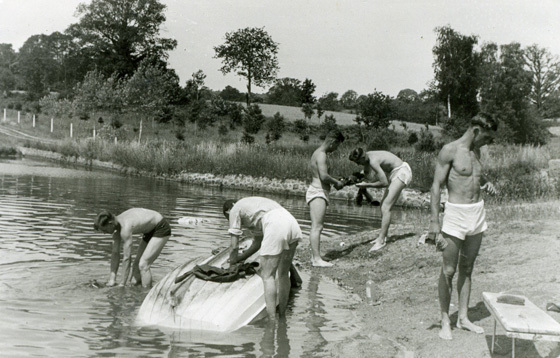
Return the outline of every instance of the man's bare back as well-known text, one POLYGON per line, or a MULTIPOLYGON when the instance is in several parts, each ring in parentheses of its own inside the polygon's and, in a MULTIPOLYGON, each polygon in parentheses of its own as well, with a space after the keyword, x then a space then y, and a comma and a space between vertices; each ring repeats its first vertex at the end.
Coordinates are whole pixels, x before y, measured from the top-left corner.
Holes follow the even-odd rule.
POLYGON ((153 210, 141 208, 132 208, 127 210, 116 216, 117 220, 121 223, 121 231, 124 230, 128 231, 132 235, 149 232, 164 218, 159 212, 153 210))

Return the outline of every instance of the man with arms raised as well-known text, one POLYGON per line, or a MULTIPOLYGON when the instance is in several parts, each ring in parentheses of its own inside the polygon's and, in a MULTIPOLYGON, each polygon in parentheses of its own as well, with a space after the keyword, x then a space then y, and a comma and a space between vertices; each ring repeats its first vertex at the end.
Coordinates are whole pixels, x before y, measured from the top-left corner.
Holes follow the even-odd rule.
POLYGON ((471 276, 475 260, 478 254, 484 232, 487 228, 485 217, 484 202, 481 197, 481 189, 495 195, 495 187, 484 178, 480 161, 481 147, 492 142, 497 128, 497 122, 489 115, 481 113, 471 119, 471 124, 462 137, 444 146, 438 155, 433 184, 431 188, 431 217, 428 237, 436 242, 438 249, 442 250, 443 264, 439 279, 438 287, 442 329, 439 334, 440 338, 448 340, 452 339, 449 309, 452 291, 452 281, 458 265, 457 287, 459 302, 457 328, 469 330, 480 334, 484 332, 483 328, 475 325, 469 321, 467 314, 471 288, 471 276), (445 211, 441 227, 439 221, 441 186, 446 185, 448 189, 448 201, 445 206, 445 211))
POLYGON ((142 284, 143 287, 151 287, 152 281, 152 276, 150 271, 150 267, 161 251, 171 234, 171 229, 168 221, 159 213, 152 210, 140 208, 131 208, 116 216, 109 212, 105 211, 101 212, 97 217, 94 223, 94 229, 110 234, 112 234, 113 240, 111 262, 111 270, 109 280, 106 286, 114 286, 121 257, 120 252, 120 246, 123 245, 123 274, 120 286, 124 286, 128 280, 131 262, 131 253, 133 241, 132 236, 136 234, 142 234, 142 239, 139 244, 137 254, 133 266, 132 273, 136 281, 137 285, 142 284))
POLYGON ((247 197, 237 201, 227 200, 223 206, 223 213, 229 221, 229 231, 231 242, 230 265, 241 262, 260 250, 261 264, 260 276, 263 281, 267 314, 271 321, 276 321, 276 305, 278 301, 280 317, 286 313, 290 289, 290 279, 289 275, 290 269, 297 245, 302 236, 301 230, 297 221, 288 211, 275 201, 262 197, 247 197), (239 238, 243 233, 242 228, 250 229, 254 236, 252 245, 239 256, 239 238))
POLYGON ((382 221, 380 233, 370 251, 370 252, 382 249, 386 244, 386 239, 391 219, 391 211, 399 196, 405 186, 409 185, 412 179, 412 173, 409 165, 392 153, 385 151, 369 151, 364 153, 363 148, 356 148, 350 155, 349 159, 357 164, 364 166, 364 172, 365 178, 372 182, 362 182, 355 185, 359 188, 386 188, 381 203, 382 221))
POLYGON ((328 173, 327 158, 327 154, 335 151, 344 140, 344 136, 339 130, 335 130, 328 133, 324 141, 318 149, 316 149, 312 156, 310 165, 312 174, 312 181, 306 193, 306 201, 310 208, 311 225, 310 236, 310 241, 312 252, 312 265, 319 267, 329 267, 334 264, 325 261, 320 254, 320 236, 323 230, 324 218, 329 201, 329 194, 333 184, 337 190, 342 188, 344 184, 341 180, 337 180, 328 173))

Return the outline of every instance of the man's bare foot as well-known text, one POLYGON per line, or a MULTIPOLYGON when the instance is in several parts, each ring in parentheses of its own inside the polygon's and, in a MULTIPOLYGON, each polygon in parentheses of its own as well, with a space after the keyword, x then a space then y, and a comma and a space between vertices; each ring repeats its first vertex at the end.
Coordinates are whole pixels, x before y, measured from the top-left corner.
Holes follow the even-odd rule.
POLYGON ((457 328, 466 330, 471 331, 478 334, 483 334, 485 330, 481 327, 476 325, 471 322, 466 318, 462 319, 458 319, 457 324, 457 328))
POLYGON ((374 252, 380 250, 386 246, 386 240, 384 239, 382 240, 376 240, 374 244, 370 249, 369 252, 374 252))
POLYGON ((334 266, 332 263, 325 261, 322 259, 312 259, 312 266, 317 267, 330 267, 334 266))
POLYGON ((444 340, 452 340, 451 326, 449 321, 442 321, 441 324, 442 327, 439 333, 439 337, 444 340))

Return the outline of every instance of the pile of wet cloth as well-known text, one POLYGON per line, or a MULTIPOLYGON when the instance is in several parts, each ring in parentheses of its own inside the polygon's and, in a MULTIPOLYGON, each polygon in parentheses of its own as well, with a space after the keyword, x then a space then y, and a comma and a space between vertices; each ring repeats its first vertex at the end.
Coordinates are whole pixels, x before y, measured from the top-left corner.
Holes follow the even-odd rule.
POLYGON ((192 275, 202 280, 217 282, 232 282, 245 277, 255 274, 256 270, 259 266, 259 262, 250 262, 248 263, 244 263, 233 265, 227 269, 206 264, 201 265, 197 265, 191 270, 179 276, 175 280, 176 284, 183 281, 192 275))

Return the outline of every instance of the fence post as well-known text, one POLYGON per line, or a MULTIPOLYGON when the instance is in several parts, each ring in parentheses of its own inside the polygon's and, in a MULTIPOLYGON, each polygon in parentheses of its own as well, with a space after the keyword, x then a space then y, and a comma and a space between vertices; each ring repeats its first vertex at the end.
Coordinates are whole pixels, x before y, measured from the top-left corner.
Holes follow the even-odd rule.
POLYGON ((73 136, 73 123, 70 123, 70 138, 74 137, 73 136))
POLYGON ((142 133, 142 119, 140 120, 139 133, 138 141, 140 144, 142 133))
POLYGON ((117 143, 117 138, 115 135, 114 142, 115 146, 117 143))
POLYGON ((93 131, 93 140, 95 140, 96 136, 96 131, 95 124, 94 122, 93 131))
POLYGON ((53 119, 51 116, 51 121, 50 130, 51 134, 53 131, 53 119))
POLYGON ((18 111, 18 114, 17 119, 19 125, 20 122, 20 111, 18 111))
POLYGON ((35 114, 33 114, 33 129, 35 126, 35 114))

